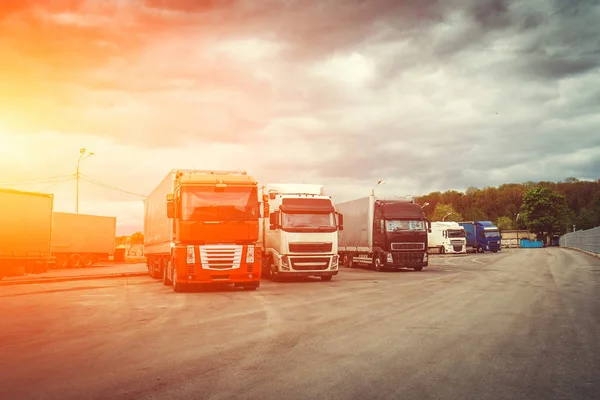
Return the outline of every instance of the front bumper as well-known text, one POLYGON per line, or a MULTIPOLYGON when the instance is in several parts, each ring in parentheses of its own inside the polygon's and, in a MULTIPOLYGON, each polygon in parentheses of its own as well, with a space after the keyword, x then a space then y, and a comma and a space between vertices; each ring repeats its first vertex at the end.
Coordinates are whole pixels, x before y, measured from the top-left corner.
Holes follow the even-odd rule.
POLYGON ((278 275, 285 277, 301 277, 322 276, 334 276, 338 274, 339 270, 327 270, 325 271, 279 271, 278 275))
POLYGON ((387 268, 399 269, 404 268, 424 267, 428 266, 428 252, 390 252, 392 253, 386 253, 382 260, 382 267, 387 268), (392 254, 392 261, 391 263, 388 257, 388 254, 392 254))

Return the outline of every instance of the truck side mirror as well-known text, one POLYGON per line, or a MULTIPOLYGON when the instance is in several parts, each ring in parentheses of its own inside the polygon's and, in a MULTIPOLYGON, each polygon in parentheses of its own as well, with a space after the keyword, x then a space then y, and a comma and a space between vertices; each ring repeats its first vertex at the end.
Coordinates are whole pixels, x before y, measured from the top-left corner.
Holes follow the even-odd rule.
POLYGON ((343 218, 343 214, 339 213, 335 213, 337 214, 337 218, 338 228, 337 226, 338 231, 342 231, 343 229, 344 220, 343 218))
POLYGON ((279 216, 279 212, 276 211, 270 214, 270 229, 273 230, 277 229, 279 224, 278 225, 279 216))
POLYGON ((431 222, 430 220, 426 220, 427 229, 428 233, 432 233, 431 222))
POLYGON ((167 201, 167 217, 170 219, 175 218, 175 208, 174 203, 171 199, 171 201, 167 201))

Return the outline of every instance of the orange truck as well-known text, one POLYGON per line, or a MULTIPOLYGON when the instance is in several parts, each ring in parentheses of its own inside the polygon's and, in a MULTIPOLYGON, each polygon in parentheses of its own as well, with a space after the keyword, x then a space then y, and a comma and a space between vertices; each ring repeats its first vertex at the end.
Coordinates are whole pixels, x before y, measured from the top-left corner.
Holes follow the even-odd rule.
POLYGON ((227 283, 254 291, 260 286, 261 270, 260 250, 258 246, 260 209, 257 181, 244 171, 218 171, 172 170, 144 201, 144 247, 149 275, 156 279, 162 279, 164 285, 171 285, 176 292, 184 291, 188 286, 196 284, 227 283))
POLYGON ((39 274, 47 271, 52 262, 51 248, 52 215, 54 198, 52 194, 48 194, 20 191, 8 189, 0 189, 0 280, 4 277, 17 276, 33 273, 39 274))

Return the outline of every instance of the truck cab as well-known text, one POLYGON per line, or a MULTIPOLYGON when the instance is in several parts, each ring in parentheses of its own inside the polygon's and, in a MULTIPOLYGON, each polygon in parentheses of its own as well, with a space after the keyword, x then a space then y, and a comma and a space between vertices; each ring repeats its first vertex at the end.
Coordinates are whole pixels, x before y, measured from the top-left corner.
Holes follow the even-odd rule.
POLYGON ((323 194, 323 185, 299 184, 269 184, 263 187, 262 193, 264 212, 261 240, 263 255, 263 274, 275 281, 285 277, 301 277, 316 276, 327 282, 338 273, 338 230, 342 229, 343 217, 335 211, 331 198, 323 194))
POLYGON ((181 291, 190 284, 227 283, 253 290, 260 286, 260 251, 257 247, 260 213, 257 181, 244 171, 180 171, 174 170, 147 199, 145 227, 146 253, 153 273, 162 272, 164 285, 171 283, 175 291, 181 291))
POLYGON ((470 222, 463 222, 458 223, 465 228, 468 250, 480 253, 487 251, 493 252, 497 252, 501 250, 501 242, 502 238, 498 228, 490 221, 474 221, 470 222))
POLYGON ((431 231, 428 235, 428 246, 430 250, 437 250, 440 254, 453 253, 466 253, 467 251, 465 229, 456 222, 445 222, 431 222, 431 231))

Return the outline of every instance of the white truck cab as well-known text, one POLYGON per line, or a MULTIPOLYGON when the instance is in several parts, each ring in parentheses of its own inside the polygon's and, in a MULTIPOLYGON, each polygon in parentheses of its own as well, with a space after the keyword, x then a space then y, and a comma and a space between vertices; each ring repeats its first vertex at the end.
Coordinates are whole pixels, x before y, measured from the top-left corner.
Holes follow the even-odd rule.
POLYGON ((430 250, 437 250, 440 254, 451 253, 466 253, 466 238, 465 229, 456 222, 431 222, 431 231, 428 235, 428 246, 430 250))
POLYGON ((325 281, 331 280, 333 276, 338 274, 338 231, 343 223, 343 217, 335 211, 331 198, 323 194, 323 185, 305 184, 268 184, 262 188, 262 197, 264 210, 259 241, 263 252, 263 275, 275 281, 282 277, 318 276, 325 281))

